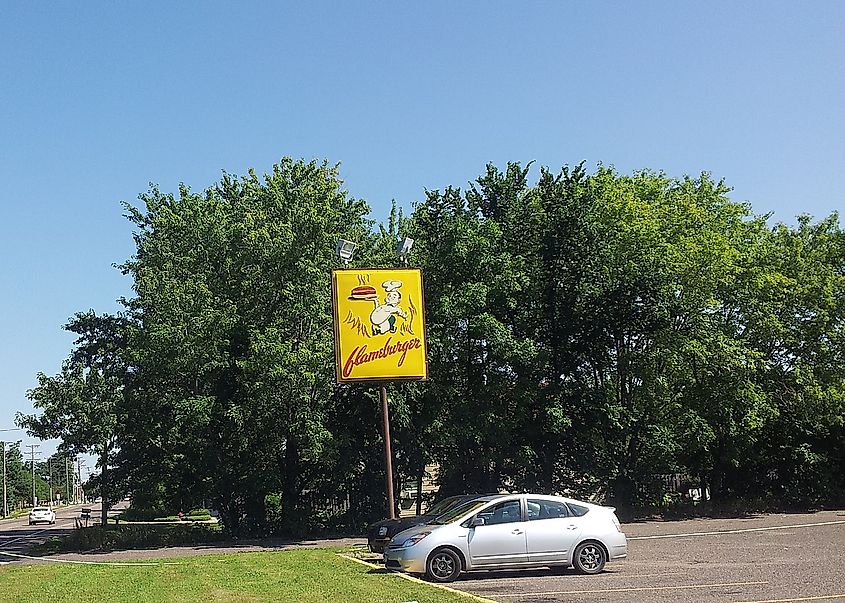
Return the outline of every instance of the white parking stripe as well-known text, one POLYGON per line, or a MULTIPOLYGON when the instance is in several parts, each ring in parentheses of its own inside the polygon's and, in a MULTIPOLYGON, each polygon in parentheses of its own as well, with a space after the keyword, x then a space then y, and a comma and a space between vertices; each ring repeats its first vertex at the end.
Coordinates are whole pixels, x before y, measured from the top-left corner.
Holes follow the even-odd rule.
POLYGON ((711 588, 740 586, 763 585, 768 584, 768 581, 754 581, 752 582, 742 582, 684 585, 659 586, 649 587, 615 588, 607 589, 580 590, 558 591, 552 591, 512 594, 497 594, 496 596, 501 598, 549 596, 556 595, 572 595, 595 594, 618 593, 652 591, 675 590, 685 590, 711 588))
POLYGON ((845 524, 845 520, 835 521, 801 524, 797 524, 754 528, 750 528, 730 530, 724 530, 708 532, 698 532, 675 534, 671 534, 648 536, 637 536, 627 537, 627 541, 636 540, 665 539, 670 538, 695 537, 754 532, 758 532, 822 526, 837 525, 845 524))
POLYGON ((813 596, 795 598, 781 599, 774 599, 762 601, 754 601, 736 602, 739 603, 788 603, 804 601, 834 600, 838 599, 841 600, 845 600, 845 593, 841 594, 813 596))

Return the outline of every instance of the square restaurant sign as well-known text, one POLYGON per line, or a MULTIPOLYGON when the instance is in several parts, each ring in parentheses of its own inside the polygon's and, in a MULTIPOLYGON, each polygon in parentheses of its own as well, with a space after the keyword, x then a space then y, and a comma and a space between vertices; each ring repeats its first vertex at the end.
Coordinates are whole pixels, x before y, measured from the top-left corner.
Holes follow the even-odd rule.
POLYGON ((374 380, 421 380, 427 378, 427 370, 422 276, 419 269, 349 269, 332 271, 332 289, 337 381, 342 382, 374 380))

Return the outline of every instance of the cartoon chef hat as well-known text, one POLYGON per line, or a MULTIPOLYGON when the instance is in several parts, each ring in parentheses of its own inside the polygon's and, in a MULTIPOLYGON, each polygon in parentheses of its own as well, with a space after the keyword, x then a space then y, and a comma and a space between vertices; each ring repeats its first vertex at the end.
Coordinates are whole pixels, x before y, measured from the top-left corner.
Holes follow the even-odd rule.
POLYGON ((392 280, 388 280, 384 282, 383 281, 382 286, 385 290, 387 292, 397 291, 402 285, 402 281, 392 280))

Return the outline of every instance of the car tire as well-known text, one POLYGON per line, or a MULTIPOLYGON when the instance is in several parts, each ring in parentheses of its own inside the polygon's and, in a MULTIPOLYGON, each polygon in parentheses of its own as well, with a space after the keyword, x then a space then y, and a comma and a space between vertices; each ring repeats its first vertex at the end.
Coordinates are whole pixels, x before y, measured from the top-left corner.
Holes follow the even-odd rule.
POLYGON ((426 562, 426 570, 425 577, 432 582, 443 583, 451 582, 458 578, 462 570, 462 565, 460 557, 453 549, 447 548, 440 548, 433 551, 429 556, 426 562))
POLYGON ((597 574, 603 571, 605 565, 607 560, 607 556, 602 546, 596 542, 592 541, 580 543, 576 548, 573 555, 573 566, 579 574, 597 574))

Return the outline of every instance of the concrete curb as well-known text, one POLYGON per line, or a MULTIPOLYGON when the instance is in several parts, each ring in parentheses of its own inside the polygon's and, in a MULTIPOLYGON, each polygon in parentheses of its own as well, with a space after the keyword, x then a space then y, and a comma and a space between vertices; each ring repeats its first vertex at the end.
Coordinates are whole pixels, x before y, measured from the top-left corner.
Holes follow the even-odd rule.
MULTIPOLYGON (((393 575, 409 581, 440 589, 469 599, 481 603, 498 603, 497 601, 462 591, 440 584, 424 581, 420 579, 401 572, 389 572, 393 575)), ((338 553, 339 556, 374 569, 385 569, 380 566, 354 557, 352 557, 344 554, 338 553)))

